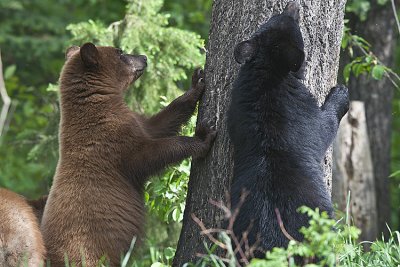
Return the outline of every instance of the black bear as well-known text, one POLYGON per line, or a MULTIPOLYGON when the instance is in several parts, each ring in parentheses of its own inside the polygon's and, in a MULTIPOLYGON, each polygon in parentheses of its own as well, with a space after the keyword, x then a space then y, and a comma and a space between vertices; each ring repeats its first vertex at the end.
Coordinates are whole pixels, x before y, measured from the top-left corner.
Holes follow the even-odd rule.
POLYGON ((332 88, 323 105, 319 107, 317 101, 300 80, 304 58, 304 46, 301 32, 298 24, 300 5, 291 1, 282 13, 273 17, 256 31, 251 38, 238 44, 235 48, 234 54, 236 61, 242 65, 233 86, 232 99, 228 114, 228 131, 234 146, 234 174, 230 192, 233 211, 242 203, 238 216, 233 225, 233 231, 237 238, 241 239, 246 231, 248 235, 243 246, 243 250, 256 244, 259 249, 253 256, 264 257, 264 251, 277 247, 286 247, 289 241, 279 226, 276 211, 278 210, 285 228, 293 238, 300 241, 302 237, 298 230, 303 226, 308 225, 308 217, 296 211, 302 205, 326 211, 331 215, 333 211, 331 200, 325 184, 322 163, 326 152, 335 137, 341 119, 347 111, 349 104, 347 87, 339 86, 332 88), (239 200, 243 190, 248 192, 245 202, 239 200))
POLYGON ((149 118, 131 111, 124 102, 123 95, 128 86, 140 77, 147 65, 147 57, 125 54, 119 49, 111 47, 97 47, 91 43, 87 43, 80 47, 73 47, 67 50, 67 59, 60 76, 60 102, 61 112, 60 135, 60 157, 53 183, 47 201, 44 197, 42 204, 46 202, 41 224, 44 241, 48 252, 47 259, 53 267, 65 266, 64 259, 68 257, 69 262, 77 267, 83 266, 92 267, 100 265, 99 260, 104 258, 107 266, 119 266, 121 257, 129 248, 133 236, 140 238, 144 225, 144 185, 148 178, 168 166, 191 156, 196 157, 204 156, 210 148, 215 136, 215 131, 199 126, 194 137, 178 136, 181 127, 191 116, 195 109, 197 102, 205 90, 203 74, 201 70, 195 71, 192 80, 192 88, 174 101, 159 113, 149 118))

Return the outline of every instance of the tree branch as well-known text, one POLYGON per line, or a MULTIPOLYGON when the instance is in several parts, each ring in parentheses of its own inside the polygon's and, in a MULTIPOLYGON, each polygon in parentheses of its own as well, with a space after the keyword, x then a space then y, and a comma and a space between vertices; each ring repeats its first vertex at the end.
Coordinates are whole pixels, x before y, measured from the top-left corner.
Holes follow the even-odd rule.
POLYGON ((393 0, 391 0, 392 7, 394 15, 398 29, 399 33, 400 33, 400 24, 399 19, 397 14, 397 10, 395 5, 395 1, 393 0))
POLYGON ((4 103, 0 114, 0 137, 1 137, 5 128, 6 121, 9 110, 11 104, 11 100, 6 90, 3 74, 2 62, 1 55, 1 49, 0 52, 0 93, 3 103, 4 103))
POLYGON ((284 235, 290 240, 292 240, 298 242, 298 241, 291 236, 287 231, 284 226, 284 224, 281 217, 280 212, 278 208, 275 208, 275 211, 279 225, 280 228, 284 235))

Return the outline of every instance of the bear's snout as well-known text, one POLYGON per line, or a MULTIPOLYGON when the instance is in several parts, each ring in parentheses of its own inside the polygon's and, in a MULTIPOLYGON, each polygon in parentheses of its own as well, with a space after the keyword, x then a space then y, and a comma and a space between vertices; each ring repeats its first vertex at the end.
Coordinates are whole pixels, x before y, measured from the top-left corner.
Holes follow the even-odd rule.
POLYGON ((147 57, 144 55, 133 55, 125 54, 121 59, 132 68, 132 70, 136 72, 137 71, 139 72, 144 71, 147 66, 147 57))

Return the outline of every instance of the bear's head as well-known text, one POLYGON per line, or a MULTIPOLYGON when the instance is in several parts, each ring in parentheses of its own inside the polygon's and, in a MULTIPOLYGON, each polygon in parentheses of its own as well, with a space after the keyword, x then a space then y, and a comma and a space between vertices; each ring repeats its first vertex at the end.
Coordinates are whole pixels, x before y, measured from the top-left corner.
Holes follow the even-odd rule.
MULTIPOLYGON (((136 55, 124 54, 121 49, 112 47, 96 46, 91 43, 86 43, 80 47, 76 46, 70 47, 66 52, 66 61, 60 78, 61 84, 71 89, 71 87, 77 87, 82 91, 83 89, 90 90, 94 93, 105 94, 121 94, 131 84, 141 76, 147 66, 147 58, 143 55, 136 55), (83 87, 81 83, 86 84, 83 87)), ((86 92, 88 95, 92 92, 86 92)))
POLYGON ((304 47, 302 35, 298 24, 299 18, 300 5, 295 2, 289 2, 282 13, 274 16, 270 19, 257 30, 251 38, 236 45, 234 52, 234 56, 236 61, 241 64, 251 64, 258 68, 263 68, 268 69, 282 73, 286 73, 290 71, 295 72, 299 70, 304 60, 304 47))

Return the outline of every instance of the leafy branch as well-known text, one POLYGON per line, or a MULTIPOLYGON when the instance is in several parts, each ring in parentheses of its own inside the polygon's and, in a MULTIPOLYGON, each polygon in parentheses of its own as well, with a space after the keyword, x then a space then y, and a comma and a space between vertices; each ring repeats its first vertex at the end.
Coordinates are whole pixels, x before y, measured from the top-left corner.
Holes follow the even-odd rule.
MULTIPOLYGON (((396 88, 399 88, 400 76, 390 68, 385 65, 371 50, 371 45, 363 38, 357 35, 352 34, 350 28, 345 25, 344 32, 344 36, 342 40, 342 49, 347 50, 350 56, 353 60, 345 66, 343 71, 344 79, 347 84, 352 73, 356 78, 361 74, 368 74, 372 76, 375 80, 380 80, 384 77, 387 77, 396 88), (355 47, 363 55, 354 58, 354 51, 355 47)), ((349 21, 345 21, 346 24, 349 21)))

